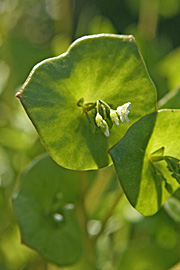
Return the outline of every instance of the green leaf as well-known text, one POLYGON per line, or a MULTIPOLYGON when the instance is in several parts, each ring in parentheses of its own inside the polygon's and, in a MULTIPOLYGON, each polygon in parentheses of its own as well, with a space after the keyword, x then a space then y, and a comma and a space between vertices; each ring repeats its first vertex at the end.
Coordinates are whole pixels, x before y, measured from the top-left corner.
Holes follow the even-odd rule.
POLYGON ((82 233, 76 215, 76 202, 78 195, 78 178, 80 173, 70 171, 59 166, 49 157, 47 156, 35 161, 21 178, 20 190, 13 200, 15 212, 20 228, 23 243, 36 250, 47 260, 60 266, 72 264, 76 262, 80 258, 82 250, 82 233))
POLYGON ((163 153, 167 156, 178 158, 180 157, 180 128, 179 130, 180 122, 180 110, 162 110, 157 112, 147 115, 135 123, 128 131, 118 144, 113 147, 110 151, 110 153, 114 162, 119 179, 126 195, 133 207, 135 207, 142 215, 151 215, 158 211, 161 205, 170 197, 172 193, 176 191, 179 185, 168 169, 165 160, 152 162, 152 153, 154 158, 155 153, 163 153))
POLYGON ((47 150, 54 160, 63 167, 78 170, 96 169, 110 165, 112 162, 107 150, 120 140, 130 126, 141 117, 156 110, 156 89, 149 76, 133 36, 125 36, 102 34, 80 38, 71 45, 67 52, 59 56, 44 61, 35 66, 21 89, 17 94, 21 101, 27 113, 37 130, 47 150), (108 138, 96 127, 94 128, 90 112, 88 118, 81 107, 84 100, 84 104, 94 103, 98 100, 103 100, 115 109, 119 106, 127 102, 132 102, 132 108, 129 123, 122 123, 118 126, 114 126, 111 130, 108 138))
POLYGON ((164 147, 161 147, 161 148, 157 150, 150 155, 151 156, 151 160, 155 161, 159 161, 163 159, 164 155, 164 147))

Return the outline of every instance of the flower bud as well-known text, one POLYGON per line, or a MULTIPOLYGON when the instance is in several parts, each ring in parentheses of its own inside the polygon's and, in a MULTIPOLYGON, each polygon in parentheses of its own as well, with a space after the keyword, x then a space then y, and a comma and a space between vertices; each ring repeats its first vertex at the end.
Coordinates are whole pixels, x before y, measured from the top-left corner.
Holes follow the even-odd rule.
POLYGON ((113 122, 115 122, 116 125, 119 125, 119 119, 117 115, 116 111, 111 109, 110 112, 110 118, 111 118, 113 122))
POLYGON ((99 112, 96 114, 95 121, 98 127, 100 127, 101 123, 103 120, 102 116, 99 114, 99 112))
POLYGON ((105 135, 107 137, 109 137, 109 128, 107 122, 104 120, 103 120, 100 125, 100 127, 102 131, 105 135))

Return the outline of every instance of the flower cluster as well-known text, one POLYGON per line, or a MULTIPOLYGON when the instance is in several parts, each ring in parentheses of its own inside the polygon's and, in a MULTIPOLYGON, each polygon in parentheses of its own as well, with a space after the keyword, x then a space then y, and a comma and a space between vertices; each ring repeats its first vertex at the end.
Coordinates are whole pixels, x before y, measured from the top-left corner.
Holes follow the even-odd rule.
POLYGON ((112 109, 107 103, 102 100, 98 100, 94 103, 88 103, 84 104, 84 98, 82 98, 77 102, 77 106, 82 108, 83 112, 86 116, 88 120, 91 127, 91 129, 93 133, 95 132, 96 128, 100 128, 106 137, 109 137, 109 131, 112 127, 114 122, 117 125, 119 125, 119 121, 124 122, 124 121, 129 122, 128 115, 130 111, 131 107, 131 102, 128 102, 121 106, 118 106, 116 110, 112 109))
POLYGON ((119 125, 119 120, 128 122, 129 122, 128 115, 130 111, 131 107, 131 103, 129 102, 121 106, 118 106, 116 110, 113 110, 108 104, 101 100, 97 100, 96 104, 96 108, 97 114, 96 112, 95 122, 98 128, 99 127, 101 129, 105 136, 109 137, 109 130, 112 126, 113 122, 114 123, 117 125, 119 125))

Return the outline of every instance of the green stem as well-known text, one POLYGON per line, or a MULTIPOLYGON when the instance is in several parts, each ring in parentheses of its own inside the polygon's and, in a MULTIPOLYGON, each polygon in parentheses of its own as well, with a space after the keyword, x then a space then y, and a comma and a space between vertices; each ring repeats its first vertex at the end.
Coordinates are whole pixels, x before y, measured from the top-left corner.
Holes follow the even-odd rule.
POLYGON ((114 172, 112 169, 112 167, 108 167, 108 168, 101 170, 98 171, 98 173, 91 186, 88 190, 86 195, 85 202, 85 206, 88 214, 91 216, 96 209, 101 199, 101 197, 103 193, 106 189, 112 179, 114 172))
POLYGON ((91 120, 89 116, 87 111, 85 111, 86 116, 89 122, 90 124, 91 122, 91 120))
POLYGON ((86 171, 85 173, 84 171, 79 173, 79 201, 80 205, 79 205, 81 216, 81 221, 83 225, 86 237, 88 236, 87 227, 86 225, 88 220, 85 207, 84 203, 84 199, 86 183, 86 171))
POLYGON ((104 105, 110 110, 111 110, 111 108, 107 103, 102 100, 99 101, 104 105))
POLYGON ((97 100, 96 104, 97 102, 97 113, 99 113, 99 100, 97 100))
POLYGON ((87 172, 84 171, 79 173, 79 209, 80 221, 83 226, 84 231, 85 235, 86 251, 86 258, 88 259, 89 263, 90 264, 95 265, 96 261, 96 257, 94 247, 92 244, 92 241, 89 236, 87 229, 87 225, 88 219, 84 201, 86 189, 86 182, 87 172))
POLYGON ((158 162, 164 160, 167 162, 168 159, 171 159, 177 162, 179 161, 179 160, 173 157, 169 156, 158 156, 150 155, 149 158, 150 161, 154 163, 154 162, 158 162))
POLYGON ((179 163, 180 161, 180 160, 174 157, 170 156, 164 156, 164 160, 170 159, 174 161, 179 163))
POLYGON ((164 156, 150 156, 149 158, 150 162, 154 163, 157 162, 164 160, 164 156))
POLYGON ((143 35, 149 38, 147 39, 151 39, 155 38, 156 34, 157 25, 158 21, 158 1, 156 0, 147 1, 141 0, 140 3, 139 19, 138 26, 138 30, 141 32, 139 33, 145 34, 143 35))
POLYGON ((121 198, 122 198, 123 192, 118 192, 118 194, 117 194, 113 203, 110 208, 106 214, 106 215, 102 223, 102 226, 100 231, 98 235, 93 239, 94 243, 97 241, 97 240, 101 235, 103 233, 107 223, 109 219, 112 215, 121 198))

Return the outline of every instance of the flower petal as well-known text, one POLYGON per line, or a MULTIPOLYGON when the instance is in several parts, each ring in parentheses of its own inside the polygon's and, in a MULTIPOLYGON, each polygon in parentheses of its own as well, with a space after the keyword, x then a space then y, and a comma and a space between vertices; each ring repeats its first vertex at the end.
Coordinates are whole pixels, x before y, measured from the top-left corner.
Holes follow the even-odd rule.
POLYGON ((109 128, 107 127, 104 133, 106 137, 109 137, 109 128))
POLYGON ((121 115, 122 107, 123 106, 118 106, 116 111, 117 111, 118 114, 121 115))

